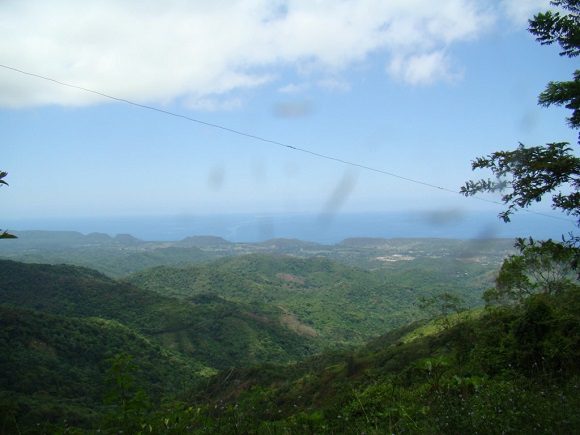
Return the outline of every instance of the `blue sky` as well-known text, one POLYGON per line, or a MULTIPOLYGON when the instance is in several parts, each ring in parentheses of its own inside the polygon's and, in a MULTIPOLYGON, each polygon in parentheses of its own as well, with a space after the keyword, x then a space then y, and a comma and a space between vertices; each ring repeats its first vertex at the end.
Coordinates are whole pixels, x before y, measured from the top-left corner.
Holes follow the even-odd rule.
MULTIPOLYGON (((163 1, 60 1, 7 0, 0 3, 0 63, 173 112, 456 190, 468 179, 485 175, 470 172, 470 161, 480 155, 525 144, 575 140, 574 133, 565 126, 565 110, 538 108, 537 96, 548 81, 570 78, 574 66, 569 59, 558 57, 556 47, 540 47, 526 31, 526 18, 546 5, 547 1, 505 0, 413 0, 163 1)), ((365 171, 70 89, 0 68, 0 136, 2 161, 0 169, 8 171, 9 188, 2 188, 2 215, 8 219, 72 216, 111 216, 173 214, 405 211, 410 210, 481 210, 496 214, 501 208, 376 173, 365 171)))

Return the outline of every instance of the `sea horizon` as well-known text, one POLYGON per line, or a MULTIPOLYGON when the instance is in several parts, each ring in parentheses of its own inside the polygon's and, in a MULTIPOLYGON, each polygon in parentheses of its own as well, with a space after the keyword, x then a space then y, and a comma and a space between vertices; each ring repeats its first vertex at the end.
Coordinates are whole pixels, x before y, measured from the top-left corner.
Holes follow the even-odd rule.
POLYGON ((559 239, 574 229, 574 221, 563 220, 561 214, 553 218, 543 215, 523 213, 513 217, 512 222, 504 223, 493 212, 408 212, 345 213, 332 215, 323 215, 311 213, 277 214, 253 213, 194 215, 179 215, 88 217, 3 219, 3 228, 14 231, 40 230, 51 231, 75 231, 87 234, 96 232, 111 235, 128 234, 145 241, 174 241, 193 236, 217 236, 232 242, 260 242, 275 238, 289 238, 326 244, 334 244, 348 238, 359 237, 394 238, 429 238, 474 239, 533 237, 539 239, 559 239))

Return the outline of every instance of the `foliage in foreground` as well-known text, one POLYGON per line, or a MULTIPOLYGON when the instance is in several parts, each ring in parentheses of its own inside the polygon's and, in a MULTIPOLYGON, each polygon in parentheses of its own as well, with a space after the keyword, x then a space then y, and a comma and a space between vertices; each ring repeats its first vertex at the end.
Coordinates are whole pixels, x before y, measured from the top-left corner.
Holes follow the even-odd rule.
POLYGON ((4 433, 2 422, 17 420, 28 425, 61 422, 65 418, 70 424, 87 425, 98 420, 107 408, 103 402, 107 389, 108 372, 117 354, 126 352, 134 356, 132 369, 135 385, 139 385, 151 398, 159 398, 190 387, 199 376, 200 365, 167 350, 116 321, 94 318, 68 318, 8 307, 0 305, 0 433, 4 433))
MULTIPOLYGON (((431 335, 406 340, 413 327, 393 332, 354 352, 327 353, 291 366, 268 366, 227 370, 214 377, 209 383, 185 396, 178 402, 165 402, 152 407, 144 392, 131 387, 134 375, 128 359, 119 358, 111 370, 117 379, 111 386, 111 411, 92 428, 107 433, 275 433, 575 433, 580 429, 579 361, 580 357, 580 290, 576 287, 555 295, 541 294, 531 296, 521 305, 506 307, 490 307, 481 315, 464 318, 451 327, 437 330, 431 335)), ((5 419, 5 427, 9 429, 11 423, 5 419)), ((60 430, 75 431, 61 426, 60 430)))
MULTIPOLYGON (((551 195, 552 208, 563 212, 576 218, 576 224, 580 226, 580 159, 567 142, 555 142, 540 146, 527 147, 522 144, 514 151, 499 151, 485 157, 477 158, 472 164, 472 169, 490 169, 497 180, 468 181, 461 191, 467 196, 484 192, 502 191, 502 201, 509 207, 499 216, 507 222, 514 211, 527 208, 532 204, 541 201, 546 195, 551 195)), ((558 44, 561 49, 560 55, 570 58, 576 58, 580 53, 580 6, 577 0, 552 0, 551 4, 561 9, 554 11, 547 11, 536 15, 530 22, 529 30, 542 45, 558 44)), ((567 120, 570 127, 575 130, 580 129, 580 70, 575 70, 572 80, 566 81, 550 82, 539 96, 538 103, 543 106, 564 106, 572 112, 567 120)))
POLYGON ((275 431, 297 433, 320 432, 375 433, 574 433, 580 429, 580 417, 577 412, 580 401, 578 362, 580 355, 580 293, 576 287, 556 296, 543 294, 530 297, 522 306, 491 308, 479 318, 463 321, 434 335, 406 342, 392 336, 385 341, 342 356, 327 356, 281 373, 264 368, 262 372, 242 371, 217 377, 203 398, 218 398, 200 410, 205 419, 201 419, 195 430, 222 433, 275 431))
MULTIPOLYGON (((461 192, 468 196, 484 192, 502 192, 502 202, 508 207, 499 216, 508 223, 512 214, 519 209, 525 209, 549 196, 552 208, 576 219, 576 227, 580 226, 580 159, 568 142, 554 142, 541 146, 527 147, 522 144, 514 151, 499 151, 487 156, 477 158, 472 164, 473 169, 489 169, 496 179, 469 181, 461 188, 461 192)), ((510 256, 503 264, 495 289, 485 295, 487 302, 520 302, 530 294, 539 293, 553 294, 565 290, 577 280, 580 261, 580 237, 571 233, 567 236, 562 236, 562 242, 518 239, 516 246, 520 255, 510 256)), ((536 14, 529 22, 529 30, 542 45, 558 44, 561 49, 560 55, 575 59, 580 53, 580 5, 578 0, 552 0, 551 4, 559 9, 536 14)), ((580 129, 580 69, 573 73, 573 80, 550 82, 539 96, 538 103, 543 106, 564 106, 572 112, 567 120, 570 127, 575 130, 580 129)))

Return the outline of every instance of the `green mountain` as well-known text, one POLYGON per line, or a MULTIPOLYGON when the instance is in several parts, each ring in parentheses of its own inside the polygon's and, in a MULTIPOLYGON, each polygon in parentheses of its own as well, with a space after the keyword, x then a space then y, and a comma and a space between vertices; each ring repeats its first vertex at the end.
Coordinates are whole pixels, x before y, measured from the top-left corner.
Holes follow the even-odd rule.
POLYGON ((254 306, 225 300, 215 295, 199 294, 186 300, 179 300, 115 281, 98 272, 78 266, 33 264, 0 260, 0 427, 3 418, 54 423, 66 417, 68 422, 85 426, 108 410, 102 403, 108 389, 106 379, 114 357, 123 354, 131 355, 135 369, 135 384, 143 387, 147 396, 153 398, 174 396, 189 385, 222 369, 255 365, 266 362, 286 363, 299 360, 320 350, 323 344, 318 338, 302 331, 287 322, 285 313, 276 307, 254 306))
POLYGON ((490 309, 473 316, 467 316, 444 328, 434 328, 430 334, 416 334, 413 326, 394 331, 350 353, 323 354, 292 366, 245 369, 219 374, 211 383, 194 394, 193 402, 202 409, 196 429, 216 433, 337 433, 577 433, 580 428, 580 391, 578 385, 580 378, 580 294, 577 288, 555 296, 539 295, 531 297, 523 306, 490 309))
POLYGON ((14 233, 19 237, 11 243, 3 243, 0 247, 0 256, 4 258, 31 263, 68 264, 93 268, 112 277, 119 277, 133 272, 160 265, 182 265, 206 261, 215 258, 214 254, 206 252, 195 246, 189 245, 182 246, 178 244, 150 242, 144 242, 129 235, 123 234, 112 237, 106 234, 96 233, 85 235, 77 232, 67 231, 24 231, 14 233))
POLYGON ((126 354, 131 355, 135 371, 135 386, 143 389, 152 398, 175 395, 190 387, 199 376, 202 366, 163 348, 157 343, 115 321, 96 318, 74 318, 52 315, 0 305, 0 428, 3 420, 10 416, 26 423, 62 423, 63 419, 74 425, 90 425, 107 410, 103 403, 109 389, 112 361, 117 355, 126 354))
POLYGON ((179 300, 150 291, 141 289, 127 283, 119 283, 98 272, 78 266, 29 264, 0 260, 0 303, 7 306, 30 309, 56 315, 75 317, 95 317, 116 321, 208 367, 220 368, 254 365, 261 362, 289 362, 313 353, 321 348, 321 343, 316 337, 302 333, 289 326, 283 311, 276 307, 256 306, 228 301, 215 296, 199 294, 187 300, 179 300))
POLYGON ((194 247, 203 248, 208 248, 227 247, 233 244, 232 243, 220 237, 214 236, 189 236, 176 243, 180 246, 194 247))
POLYGON ((309 258, 321 256, 348 265, 373 270, 397 271, 414 265, 421 269, 421 262, 431 262, 436 266, 440 262, 455 261, 461 272, 463 264, 470 264, 488 272, 496 270, 504 257, 513 252, 513 240, 503 239, 462 240, 418 238, 414 239, 398 239, 364 238, 348 239, 336 245, 324 245, 292 239, 274 239, 258 243, 233 243, 216 236, 198 236, 188 237, 180 241, 142 241, 124 233, 113 237, 100 233, 83 234, 76 232, 54 231, 17 231, 18 239, 4 240, 0 247, 0 258, 32 263, 71 264, 89 267, 113 277, 120 277, 152 267, 164 265, 179 267, 207 262, 217 258, 250 254, 285 254, 303 258, 309 258))
POLYGON ((132 276, 129 282, 119 282, 93 270, 75 266, 31 264, 0 260, 0 427, 3 433, 54 433, 92 429, 107 433, 185 433, 576 433, 580 427, 579 417, 580 299, 577 287, 554 296, 538 295, 517 306, 482 309, 425 323, 421 318, 415 299, 451 289, 468 298, 487 277, 479 263, 453 258, 405 262, 406 267, 368 271, 324 259, 265 255, 249 255, 219 259, 211 264, 178 269, 159 267, 132 276), (338 350, 316 353, 334 345, 338 350), (458 275, 455 263, 465 266, 458 275), (380 329, 391 331, 377 338, 380 329), (472 286, 458 291, 469 280, 472 286))
POLYGON ((132 285, 162 294, 187 299, 197 294, 210 293, 231 301, 259 306, 269 305, 277 307, 285 313, 284 322, 295 329, 319 338, 330 345, 360 344, 386 330, 401 326, 423 315, 415 304, 419 297, 445 292, 453 292, 463 296, 469 306, 479 304, 482 291, 490 285, 492 277, 486 269, 454 260, 446 260, 445 268, 440 261, 437 267, 426 260, 411 267, 401 268, 396 271, 370 271, 352 267, 320 257, 302 258, 288 256, 253 254, 220 259, 206 265, 192 266, 185 268, 157 267, 131 275, 127 279, 132 285), (459 275, 455 267, 459 264, 464 272, 459 275), (417 272, 417 268, 422 268, 423 274, 417 272))

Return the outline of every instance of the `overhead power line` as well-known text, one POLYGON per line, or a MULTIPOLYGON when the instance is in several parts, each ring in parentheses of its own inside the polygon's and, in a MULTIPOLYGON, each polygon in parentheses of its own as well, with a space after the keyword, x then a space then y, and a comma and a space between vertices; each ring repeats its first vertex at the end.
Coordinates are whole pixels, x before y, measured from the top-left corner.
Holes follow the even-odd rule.
MULTIPOLYGON (((285 143, 238 130, 214 123, 207 122, 202 120, 152 106, 138 103, 133 101, 107 94, 103 92, 64 82, 59 80, 6 65, 0 63, 0 67, 8 70, 54 83, 58 85, 75 89, 90 93, 112 100, 175 117, 209 127, 221 130, 244 137, 282 147, 346 165, 385 175, 412 183, 447 192, 463 196, 460 191, 455 190, 443 187, 424 181, 400 175, 392 172, 343 159, 285 143)), ((557 216, 533 211, 526 209, 522 209, 526 212, 550 218, 566 221, 571 223, 573 222, 568 219, 557 216)), ((476 196, 469 197, 480 201, 494 204, 504 206, 505 204, 499 201, 492 200, 476 196)))

